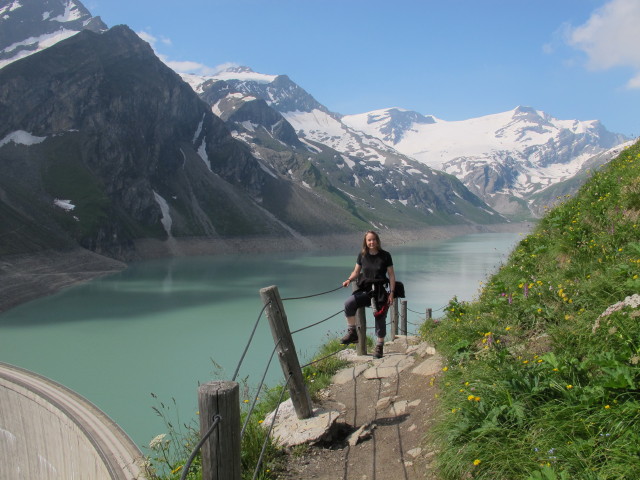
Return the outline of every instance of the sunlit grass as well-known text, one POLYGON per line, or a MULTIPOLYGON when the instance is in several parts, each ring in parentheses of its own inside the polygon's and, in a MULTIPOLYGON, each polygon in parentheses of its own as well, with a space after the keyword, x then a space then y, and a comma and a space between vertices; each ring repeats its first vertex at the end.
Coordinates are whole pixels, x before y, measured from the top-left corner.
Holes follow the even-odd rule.
POLYGON ((622 152, 618 158, 592 175, 590 179, 573 198, 566 197, 542 219, 533 232, 518 244, 504 265, 484 285, 476 301, 462 303, 452 298, 442 321, 425 324, 420 331, 448 359, 443 375, 439 419, 429 440, 438 446, 439 475, 444 479, 609 479, 636 478, 640 451, 640 294, 640 263, 640 146, 636 144, 622 152))

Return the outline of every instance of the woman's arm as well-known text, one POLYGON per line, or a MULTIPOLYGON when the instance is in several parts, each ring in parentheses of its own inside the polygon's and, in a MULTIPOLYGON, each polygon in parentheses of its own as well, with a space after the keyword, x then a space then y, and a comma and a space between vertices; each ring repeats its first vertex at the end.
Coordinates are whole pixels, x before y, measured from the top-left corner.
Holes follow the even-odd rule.
POLYGON ((353 271, 345 282, 342 283, 343 287, 347 287, 351 282, 357 279, 361 270, 361 266, 357 264, 356 264, 354 269, 353 271))
POLYGON ((389 279, 390 289, 390 294, 388 299, 388 303, 391 304, 393 301, 395 297, 395 287, 396 281, 395 274, 393 266, 389 266, 387 269, 387 275, 389 279))

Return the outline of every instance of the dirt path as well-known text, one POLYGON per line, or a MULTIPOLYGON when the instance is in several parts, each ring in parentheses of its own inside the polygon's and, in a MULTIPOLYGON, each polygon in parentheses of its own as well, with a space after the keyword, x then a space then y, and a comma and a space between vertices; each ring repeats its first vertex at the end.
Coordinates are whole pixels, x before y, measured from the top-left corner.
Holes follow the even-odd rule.
POLYGON ((333 385, 323 393, 320 408, 339 411, 344 434, 329 445, 308 447, 304 454, 291 453, 286 470, 278 478, 285 480, 317 479, 322 480, 402 480, 435 479, 431 464, 434 454, 425 444, 424 439, 435 412, 437 390, 434 380, 442 369, 440 358, 425 344, 415 345, 418 339, 401 337, 385 346, 385 356, 378 360, 369 355, 365 357, 352 356, 353 366, 336 375, 333 385), (348 436, 361 427, 366 431, 356 445, 350 444, 348 436))

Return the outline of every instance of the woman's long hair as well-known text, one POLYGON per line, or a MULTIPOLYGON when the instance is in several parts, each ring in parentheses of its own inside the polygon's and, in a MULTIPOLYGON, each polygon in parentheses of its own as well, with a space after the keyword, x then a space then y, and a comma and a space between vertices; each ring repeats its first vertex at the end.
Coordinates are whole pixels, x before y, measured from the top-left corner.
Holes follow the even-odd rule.
POLYGON ((380 238, 377 232, 376 232, 372 230, 368 230, 370 231, 365 232, 363 240, 362 248, 361 252, 363 256, 370 252, 369 251, 366 240, 368 234, 373 234, 377 240, 378 248, 380 251, 382 248, 380 238))

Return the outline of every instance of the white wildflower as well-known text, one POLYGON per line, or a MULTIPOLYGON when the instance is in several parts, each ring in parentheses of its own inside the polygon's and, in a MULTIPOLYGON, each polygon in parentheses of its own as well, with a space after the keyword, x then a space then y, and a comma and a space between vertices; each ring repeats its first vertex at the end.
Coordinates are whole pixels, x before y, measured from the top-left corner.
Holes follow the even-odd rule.
POLYGON ((166 434, 162 433, 164 434, 160 434, 155 437, 150 441, 149 446, 151 449, 155 449, 161 446, 165 437, 166 437, 166 434))
POLYGON ((618 302, 608 307, 597 319, 592 329, 592 333, 595 333, 600 324, 600 319, 608 316, 615 312, 620 310, 628 306, 637 309, 640 305, 640 294, 635 294, 631 296, 627 296, 624 301, 618 302))

